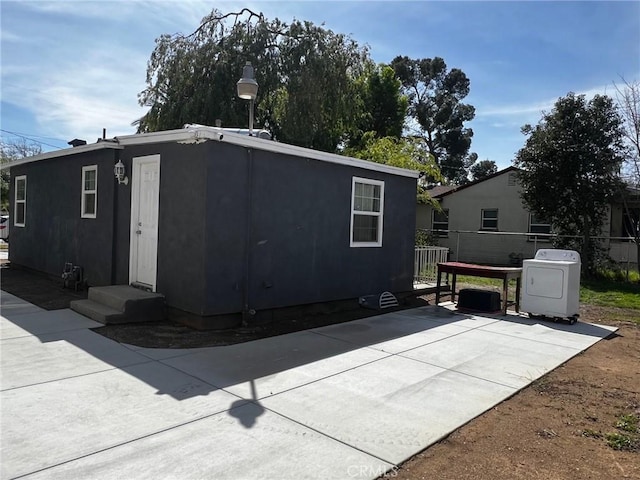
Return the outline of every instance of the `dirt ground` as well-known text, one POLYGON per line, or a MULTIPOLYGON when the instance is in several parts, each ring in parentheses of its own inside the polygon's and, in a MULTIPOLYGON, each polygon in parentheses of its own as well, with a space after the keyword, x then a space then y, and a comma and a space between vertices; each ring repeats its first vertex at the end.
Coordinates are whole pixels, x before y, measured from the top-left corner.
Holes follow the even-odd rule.
MULTIPOLYGON (((487 479, 640 479, 640 437, 637 421, 640 416, 640 327, 632 321, 640 315, 638 311, 582 305, 580 320, 619 327, 617 332, 454 432, 444 439, 388 473, 385 477, 408 480, 487 479)), ((173 348, 229 344, 366 316, 377 312, 360 309, 337 311, 308 316, 292 324, 240 329, 233 331, 196 331, 173 322, 99 328, 94 330, 118 341, 173 348)), ((59 282, 27 272, 12 270, 5 263, 0 270, 0 283, 2 289, 47 309, 67 308, 69 300, 84 297, 85 293, 63 290, 59 282)), ((408 308, 434 301, 431 295, 406 300, 402 308, 408 308)))
POLYGON ((640 417, 640 328, 628 320, 639 315, 637 311, 582 306, 580 320, 618 326, 618 331, 489 411, 454 432, 445 439, 412 458, 387 476, 405 480, 426 479, 432 480, 489 479, 495 480, 530 479, 640 479, 640 436, 615 427, 625 419, 622 415, 640 417), (624 444, 624 434, 632 441, 627 450, 615 450, 609 446, 607 435, 619 435, 612 438, 624 444))

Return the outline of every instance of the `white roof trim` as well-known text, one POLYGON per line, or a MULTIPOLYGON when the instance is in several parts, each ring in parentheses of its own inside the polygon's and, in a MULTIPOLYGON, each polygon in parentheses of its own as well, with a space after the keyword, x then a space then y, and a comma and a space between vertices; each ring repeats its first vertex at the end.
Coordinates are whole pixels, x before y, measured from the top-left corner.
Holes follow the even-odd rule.
POLYGON ((374 171, 413 178, 419 178, 419 172, 340 155, 324 152, 231 132, 215 127, 197 127, 115 137, 115 142, 109 141, 46 153, 37 156, 25 158, 5 164, 1 168, 8 168, 22 164, 52 158, 106 148, 121 149, 130 145, 138 145, 173 142, 184 143, 198 143, 202 141, 211 140, 221 141, 250 148, 279 153, 374 171))
POLYGON ((56 151, 48 152, 29 157, 26 157, 9 162, 0 166, 0 170, 8 169, 14 166, 18 166, 24 164, 73 154, 90 152, 107 148, 122 150, 124 147, 112 141, 102 141, 93 144, 89 144, 76 147, 62 149, 56 151))
POLYGON ((123 145, 133 145, 174 141, 179 142, 189 143, 203 139, 210 140, 215 140, 257 149, 317 160, 386 173, 414 178, 419 178, 419 172, 340 155, 315 150, 231 132, 215 127, 197 127, 191 128, 125 136, 115 138, 123 145))

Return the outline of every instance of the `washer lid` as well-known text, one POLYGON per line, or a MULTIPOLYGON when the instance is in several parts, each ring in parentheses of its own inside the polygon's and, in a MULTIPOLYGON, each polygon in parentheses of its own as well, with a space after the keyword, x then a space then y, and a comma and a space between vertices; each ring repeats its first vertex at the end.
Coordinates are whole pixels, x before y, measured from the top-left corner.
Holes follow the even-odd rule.
POLYGON ((539 249, 535 256, 536 260, 559 261, 579 263, 581 262, 579 253, 573 250, 553 249, 539 249))

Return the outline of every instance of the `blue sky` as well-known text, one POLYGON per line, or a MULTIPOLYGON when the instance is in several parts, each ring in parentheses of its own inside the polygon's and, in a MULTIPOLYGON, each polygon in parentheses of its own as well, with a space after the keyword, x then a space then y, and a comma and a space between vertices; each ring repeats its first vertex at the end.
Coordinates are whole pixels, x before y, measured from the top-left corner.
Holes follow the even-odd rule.
POLYGON ((592 95, 596 93, 614 94, 613 81, 640 79, 640 2, 565 2, 341 1, 268 1, 236 2, 190 1, 129 1, 125 0, 77 1, 1 0, 1 139, 17 138, 11 132, 42 142, 45 151, 69 147, 65 142, 78 137, 94 142, 106 127, 108 137, 136 132, 130 123, 146 111, 137 104, 137 95, 145 86, 146 65, 157 37, 164 33, 191 33, 214 7, 225 13, 247 7, 264 13, 267 18, 308 20, 339 33, 349 34, 361 44, 368 44, 374 61, 387 63, 398 54, 416 58, 443 56, 449 68, 461 68, 471 80, 471 92, 466 101, 476 107, 476 117, 469 125, 475 132, 471 149, 482 159, 495 160, 501 169, 510 165, 515 153, 525 142, 519 128, 526 123, 537 123, 543 110, 549 111, 556 100, 570 91, 592 95))

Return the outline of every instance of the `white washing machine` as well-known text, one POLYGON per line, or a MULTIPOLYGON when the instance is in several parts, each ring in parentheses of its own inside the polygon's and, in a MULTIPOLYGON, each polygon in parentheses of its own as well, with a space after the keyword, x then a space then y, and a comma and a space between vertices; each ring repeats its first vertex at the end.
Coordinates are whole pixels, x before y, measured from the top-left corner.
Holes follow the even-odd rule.
POLYGON ((572 250, 550 249, 539 249, 534 259, 523 260, 523 276, 521 292, 520 311, 556 318, 567 318, 574 324, 579 314, 579 298, 581 262, 579 253, 572 250))

